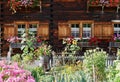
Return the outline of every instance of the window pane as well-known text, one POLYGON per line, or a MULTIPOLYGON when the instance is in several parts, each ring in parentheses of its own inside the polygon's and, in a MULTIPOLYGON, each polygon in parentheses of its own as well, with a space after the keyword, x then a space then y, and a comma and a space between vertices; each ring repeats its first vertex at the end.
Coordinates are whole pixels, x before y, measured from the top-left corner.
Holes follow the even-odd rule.
POLYGON ((71 24, 71 35, 76 38, 79 37, 80 31, 79 32, 80 28, 79 30, 79 24, 71 24))
POLYGON ((29 24, 29 31, 31 31, 36 37, 37 35, 37 24, 29 24))
POLYGON ((21 36, 23 32, 24 30, 25 32, 25 24, 19 24, 18 27, 18 37, 22 37, 21 36))
POLYGON ((81 25, 83 26, 83 36, 81 37, 86 38, 90 38, 91 36, 91 24, 85 24, 81 25))
POLYGON ((114 24, 114 35, 118 36, 116 35, 120 34, 120 24, 114 24))

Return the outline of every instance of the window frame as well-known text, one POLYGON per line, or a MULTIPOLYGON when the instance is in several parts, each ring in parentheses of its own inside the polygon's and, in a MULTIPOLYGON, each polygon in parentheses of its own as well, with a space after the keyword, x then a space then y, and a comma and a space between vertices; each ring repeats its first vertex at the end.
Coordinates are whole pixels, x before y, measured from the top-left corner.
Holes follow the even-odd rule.
MULTIPOLYGON (((18 36, 18 25, 23 25, 21 24, 25 25, 25 30, 28 29, 29 29, 29 25, 32 24, 37 24, 36 33, 36 37, 38 34, 39 22, 40 21, 15 21, 14 23, 16 32, 15 33, 16 36, 18 36)), ((21 37, 20 36, 20 38, 21 38, 21 37)))
POLYGON ((114 36, 115 35, 115 32, 117 36, 119 34, 120 35, 120 23, 113 23, 114 36), (115 24, 117 24, 117 28, 115 28, 115 24), (116 32, 117 32, 117 33, 116 32))
POLYGON ((80 25, 79 23, 71 23, 70 26, 71 32, 71 37, 73 32, 74 33, 76 33, 74 34, 76 35, 72 37, 76 38, 79 38, 80 37, 80 25), (75 28, 72 29, 72 25, 75 25, 75 28), (76 30, 74 32, 73 31, 73 30, 76 30), (76 32, 77 29, 79 30, 77 31, 76 32), (77 35, 78 35, 79 35, 78 37, 77 35), (78 27, 77 26, 78 24, 78 27), (77 34, 77 33, 78 33, 79 34, 77 34))
POLYGON ((82 35, 82 39, 90 39, 92 36, 92 23, 86 22, 84 23, 82 23, 82 35), (86 37, 83 36, 84 35, 84 31, 85 29, 86 33, 89 33, 88 31, 90 31, 90 32, 90 36, 86 37), (84 28, 84 24, 88 24, 86 25, 90 24, 90 25, 89 29, 87 25, 87 28, 84 28))

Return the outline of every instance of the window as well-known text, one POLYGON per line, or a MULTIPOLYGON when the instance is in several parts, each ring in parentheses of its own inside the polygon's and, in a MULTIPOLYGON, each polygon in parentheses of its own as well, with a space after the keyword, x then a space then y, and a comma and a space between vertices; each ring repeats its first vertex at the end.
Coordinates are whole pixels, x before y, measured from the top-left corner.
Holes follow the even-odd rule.
POLYGON ((37 24, 29 24, 29 31, 34 33, 35 36, 37 36, 37 24))
POLYGON ((120 24, 114 24, 114 35, 118 35, 119 34, 120 36, 120 24))
POLYGON ((71 24, 71 35, 76 38, 78 38, 80 34, 80 29, 78 28, 80 28, 79 25, 80 24, 71 24))
POLYGON ((81 25, 83 26, 83 33, 82 37, 85 38, 90 38, 91 36, 91 24, 85 24, 81 25))
POLYGON ((34 33, 35 36, 37 36, 37 29, 39 25, 39 22, 34 22, 32 21, 28 22, 22 21, 18 21, 20 22, 14 22, 16 23, 17 33, 18 37, 22 37, 20 36, 22 35, 24 31, 28 29, 30 32, 34 33))
POLYGON ((24 33, 22 32, 25 31, 25 24, 19 24, 17 25, 18 27, 18 37, 22 37, 20 36, 24 33))

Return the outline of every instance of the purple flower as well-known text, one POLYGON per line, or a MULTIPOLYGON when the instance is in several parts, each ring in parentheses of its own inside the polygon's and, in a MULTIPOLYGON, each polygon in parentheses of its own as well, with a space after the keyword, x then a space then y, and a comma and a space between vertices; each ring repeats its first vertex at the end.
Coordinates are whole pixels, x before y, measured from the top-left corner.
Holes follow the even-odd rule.
POLYGON ((109 1, 107 0, 100 0, 100 2, 99 3, 103 5, 108 5, 109 3, 109 1))

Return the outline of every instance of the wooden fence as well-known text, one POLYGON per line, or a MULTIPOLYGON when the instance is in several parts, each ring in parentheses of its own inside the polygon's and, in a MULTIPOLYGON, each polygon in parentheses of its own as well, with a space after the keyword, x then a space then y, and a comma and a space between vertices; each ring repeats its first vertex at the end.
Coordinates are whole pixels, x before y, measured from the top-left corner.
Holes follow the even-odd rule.
MULTIPOLYGON (((64 56, 53 56, 53 59, 52 66, 56 66, 65 65, 66 64, 65 60, 70 58, 67 56, 62 57, 64 56)), ((106 67, 114 65, 113 64, 113 62, 116 58, 116 56, 108 56, 106 60, 106 67)), ((84 56, 76 56, 72 57, 72 58, 78 61, 79 60, 81 62, 83 62, 84 58, 84 56)))

